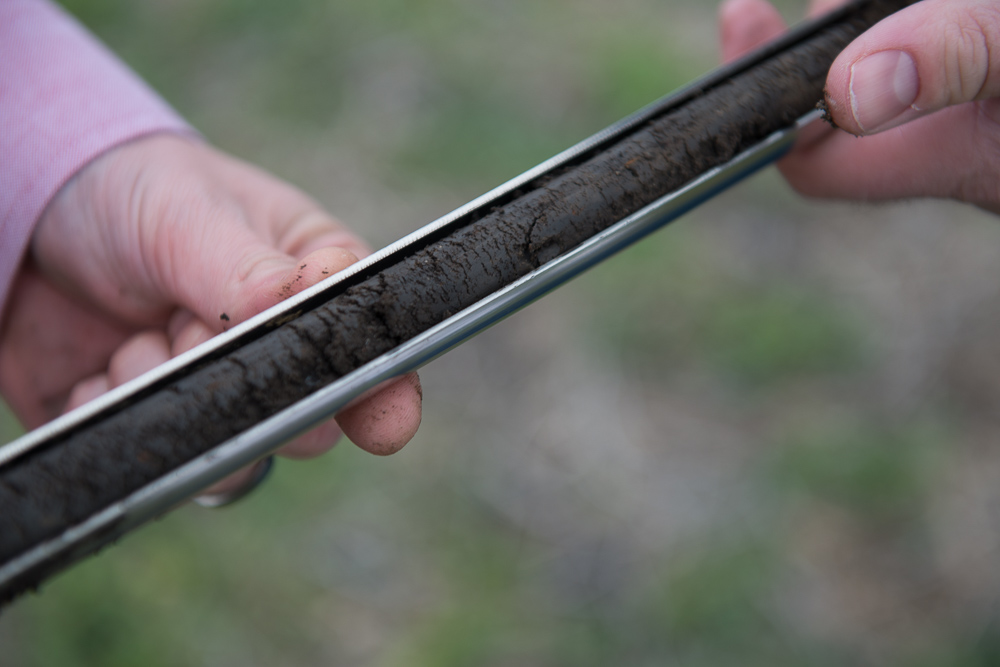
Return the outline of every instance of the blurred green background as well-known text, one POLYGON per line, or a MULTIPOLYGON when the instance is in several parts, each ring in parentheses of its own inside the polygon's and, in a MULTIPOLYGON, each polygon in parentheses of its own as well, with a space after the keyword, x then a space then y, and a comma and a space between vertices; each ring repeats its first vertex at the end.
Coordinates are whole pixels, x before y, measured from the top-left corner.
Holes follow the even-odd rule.
MULTIPOLYGON (((871 207, 803 201, 771 171, 759 175, 424 369, 425 421, 413 443, 393 458, 376 460, 346 443, 316 462, 281 462, 268 485, 236 507, 215 513, 185 506, 50 582, 0 615, 0 664, 5 666, 352 665, 457 667, 467 665, 816 665, 983 666, 1000 664, 1000 567, 1000 225, 972 209, 940 202, 871 207)), ((716 62, 714 3, 695 0, 157 0, 70 0, 64 4, 146 78, 212 142, 299 185, 380 246, 398 238, 711 68, 716 62)), ((779 7, 793 21, 806 3, 788 0, 779 7)), ((13 418, 2 416, 4 441, 18 434, 13 418)))

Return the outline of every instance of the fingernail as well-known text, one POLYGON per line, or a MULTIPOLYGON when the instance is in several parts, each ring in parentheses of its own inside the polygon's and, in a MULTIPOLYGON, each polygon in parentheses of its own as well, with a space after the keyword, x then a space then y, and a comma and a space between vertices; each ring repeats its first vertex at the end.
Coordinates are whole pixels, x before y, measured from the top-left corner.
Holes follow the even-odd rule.
POLYGON ((851 70, 850 93, 853 116, 859 127, 867 134, 889 129, 905 118, 904 113, 911 109, 919 91, 919 80, 915 64, 910 55, 901 51, 884 51, 870 55, 855 63, 851 70))

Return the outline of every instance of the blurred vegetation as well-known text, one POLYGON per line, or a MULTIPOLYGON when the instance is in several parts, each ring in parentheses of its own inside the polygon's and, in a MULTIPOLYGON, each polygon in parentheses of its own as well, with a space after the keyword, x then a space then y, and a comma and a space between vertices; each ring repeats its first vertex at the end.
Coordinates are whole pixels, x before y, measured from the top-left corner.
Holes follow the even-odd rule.
POLYGON ((862 521, 873 522, 876 527, 921 515, 924 509, 921 504, 933 479, 934 454, 941 455, 941 445, 948 440, 943 434, 916 427, 895 431, 887 430, 876 425, 856 424, 851 425, 837 424, 832 427, 788 437, 774 455, 774 482, 776 488, 823 502, 833 503, 857 515, 862 521))
POLYGON ((674 234, 657 236, 626 252, 624 259, 611 264, 595 287, 607 305, 588 326, 603 349, 617 352, 636 372, 659 375, 693 357, 699 363, 710 363, 732 381, 752 385, 755 389, 817 374, 848 372, 861 358, 862 343, 845 313, 837 312, 833 302, 819 290, 784 282, 751 284, 732 276, 705 276, 696 242, 677 229, 674 234), (634 289, 642 285, 659 285, 658 289, 634 289))
MULTIPOLYGON (((913 400, 905 389, 948 363, 939 341, 903 355, 916 319, 895 290, 914 282, 891 273, 853 287, 863 249, 890 255, 900 242, 871 243, 872 223, 852 227, 854 209, 810 209, 769 173, 635 247, 427 369, 425 422, 414 443, 390 460, 374 459, 346 445, 316 462, 281 462, 266 488, 224 512, 182 508, 57 578, 0 616, 0 664, 27 667, 58 665, 365 665, 441 667, 527 665, 870 665, 986 667, 1000 661, 993 578, 975 569, 996 527, 988 517, 957 534, 953 507, 992 507, 989 442, 996 432, 988 415, 975 422, 957 420, 946 395, 913 400)), ((357 2, 314 0, 67 0, 63 2, 216 144, 297 183, 380 244, 391 241, 713 67, 715 5, 689 0, 369 0, 357 2)), ((0 437, 10 440, 19 432, 11 416, 0 413, 0 437)), ((778 6, 793 19, 807 3, 788 0, 778 6)))

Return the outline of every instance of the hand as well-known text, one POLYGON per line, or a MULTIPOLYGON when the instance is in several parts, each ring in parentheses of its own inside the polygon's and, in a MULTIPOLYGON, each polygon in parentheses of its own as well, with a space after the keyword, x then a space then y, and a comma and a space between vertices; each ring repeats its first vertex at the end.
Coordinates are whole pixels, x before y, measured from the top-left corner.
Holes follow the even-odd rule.
MULTIPOLYGON (((0 339, 0 391, 26 426, 33 428, 145 372, 347 266, 370 252, 363 242, 297 189, 194 140, 161 134, 125 144, 94 160, 63 187, 44 213, 33 235, 30 255, 13 286, 0 339)), ((282 455, 309 458, 330 449, 343 432, 360 447, 377 454, 393 454, 413 436, 420 422, 420 384, 414 373, 391 384, 340 413, 337 418, 284 447, 282 455), (389 418, 369 419, 384 411, 389 418)), ((241 484, 245 470, 211 488, 213 492, 225 491, 241 484)))
MULTIPOLYGON (((923 0, 881 21, 849 45, 835 61, 827 79, 827 103, 835 124, 847 132, 824 128, 804 136, 794 151, 778 165, 791 185, 805 195, 866 200, 884 200, 919 196, 955 198, 1000 214, 1000 48, 1000 6, 994 0, 923 0)), ((719 11, 723 53, 727 61, 782 33, 786 28, 778 12, 764 0, 726 0, 719 11)), ((842 2, 812 2, 810 14, 817 15, 842 2)))

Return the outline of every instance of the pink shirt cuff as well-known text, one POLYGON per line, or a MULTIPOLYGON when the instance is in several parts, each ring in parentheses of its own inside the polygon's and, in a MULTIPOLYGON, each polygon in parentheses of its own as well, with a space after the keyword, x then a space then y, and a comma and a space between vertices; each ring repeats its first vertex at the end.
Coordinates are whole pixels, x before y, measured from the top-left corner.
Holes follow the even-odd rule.
POLYGON ((91 160, 116 146, 148 134, 163 132, 195 133, 163 100, 70 16, 47 0, 0 0, 0 318, 13 280, 30 241, 32 230, 44 209, 63 184, 91 160))

